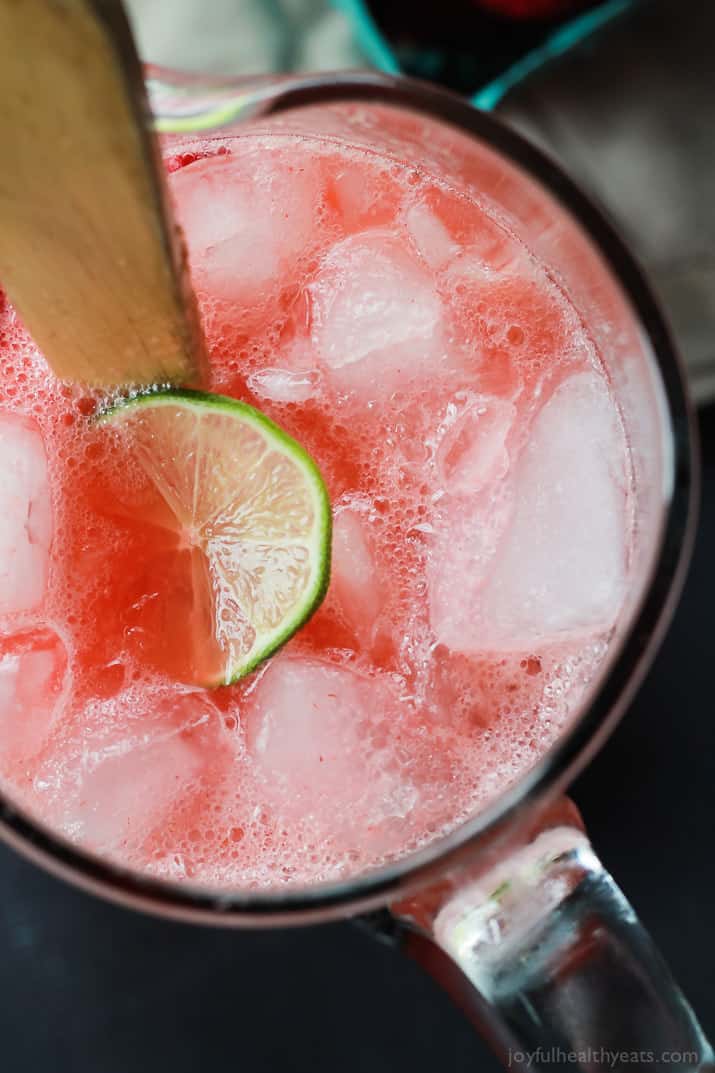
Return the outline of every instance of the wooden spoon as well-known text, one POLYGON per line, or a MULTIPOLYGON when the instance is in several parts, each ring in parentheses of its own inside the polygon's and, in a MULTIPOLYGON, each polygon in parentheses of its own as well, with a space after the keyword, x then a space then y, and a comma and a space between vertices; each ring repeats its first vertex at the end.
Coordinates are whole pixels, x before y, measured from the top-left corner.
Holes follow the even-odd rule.
POLYGON ((0 282, 57 376, 104 386, 199 381, 204 363, 204 347, 180 229, 172 220, 137 54, 120 0, 0 0, 0 282))

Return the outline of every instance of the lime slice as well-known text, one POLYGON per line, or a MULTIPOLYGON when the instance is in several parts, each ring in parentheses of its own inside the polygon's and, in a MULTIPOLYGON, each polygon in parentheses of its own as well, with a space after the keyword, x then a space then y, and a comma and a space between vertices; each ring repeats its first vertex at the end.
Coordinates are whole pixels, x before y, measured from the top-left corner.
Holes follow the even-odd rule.
POLYGON ((116 430, 168 504, 178 538, 177 546, 184 553, 181 584, 192 586, 187 630, 191 632, 189 679, 206 686, 228 684, 246 675, 287 640, 307 620, 321 602, 329 580, 331 517, 328 495, 317 465, 301 446, 263 414, 247 404, 226 397, 182 390, 157 392, 132 398, 103 413, 98 420, 116 430))

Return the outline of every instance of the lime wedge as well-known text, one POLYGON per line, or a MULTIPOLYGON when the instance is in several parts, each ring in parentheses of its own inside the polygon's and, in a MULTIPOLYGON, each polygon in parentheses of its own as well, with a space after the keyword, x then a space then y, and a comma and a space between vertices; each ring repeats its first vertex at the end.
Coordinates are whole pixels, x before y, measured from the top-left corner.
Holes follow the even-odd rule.
POLYGON ((329 580, 331 517, 328 494, 317 466, 305 450, 271 420, 251 406, 227 397, 182 390, 136 396, 104 412, 98 420, 114 428, 161 494, 175 520, 178 547, 184 553, 181 584, 191 586, 191 612, 185 628, 191 632, 191 667, 186 670, 191 681, 210 686, 228 684, 246 675, 294 634, 320 604, 329 580))

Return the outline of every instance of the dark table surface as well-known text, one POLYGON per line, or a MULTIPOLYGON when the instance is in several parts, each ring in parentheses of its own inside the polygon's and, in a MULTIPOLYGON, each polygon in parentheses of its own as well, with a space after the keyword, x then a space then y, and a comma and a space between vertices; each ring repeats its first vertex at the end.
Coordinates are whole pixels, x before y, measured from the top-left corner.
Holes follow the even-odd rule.
MULTIPOLYGON (((496 1063, 437 986, 417 967, 347 923, 303 930, 248 933, 208 930, 158 921, 110 906, 67 887, 4 849, 0 849, 0 1068, 6 1073, 203 1073, 233 1068, 249 1073, 380 1073, 390 1071, 453 1073, 496 1068, 496 1063)), ((715 590, 715 412, 715 405, 701 413, 704 465, 703 508, 695 557, 682 603, 657 661, 631 710, 602 753, 575 786, 573 795, 585 814, 595 846, 641 914, 698 1013, 706 1032, 715 1033, 715 916, 712 911, 715 786, 712 601, 715 590)))

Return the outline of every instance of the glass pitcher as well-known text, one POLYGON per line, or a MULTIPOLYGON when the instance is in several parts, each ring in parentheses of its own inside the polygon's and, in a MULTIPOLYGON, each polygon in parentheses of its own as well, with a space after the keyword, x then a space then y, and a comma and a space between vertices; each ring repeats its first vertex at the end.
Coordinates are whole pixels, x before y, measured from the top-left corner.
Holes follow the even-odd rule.
POLYGON ((196 141, 267 124, 297 131, 325 124, 325 136, 347 136, 357 144, 371 145, 370 125, 347 121, 340 102, 378 102, 415 118, 382 135, 399 159, 448 164, 463 182, 489 194, 538 257, 557 273, 597 344, 630 433, 635 475, 636 538, 627 603, 602 669, 565 733, 516 786, 452 833, 386 867, 343 881, 277 891, 216 891, 136 874, 67 842, 18 810, 9 800, 0 801, 0 833, 10 844, 52 871, 99 894, 146 911, 196 922, 244 927, 297 924, 357 916, 420 960, 454 996, 509 1068, 548 1070, 566 1064, 591 1071, 631 1068, 694 1070, 712 1068, 713 1054, 693 1014, 630 905, 594 854, 575 807, 563 796, 570 782, 593 757, 624 711, 654 655, 679 592, 694 532, 694 427, 681 370, 667 326, 643 276, 611 225, 554 163, 503 124, 449 93, 406 79, 365 72, 215 80, 148 67, 146 77, 156 130, 171 154, 196 141))

